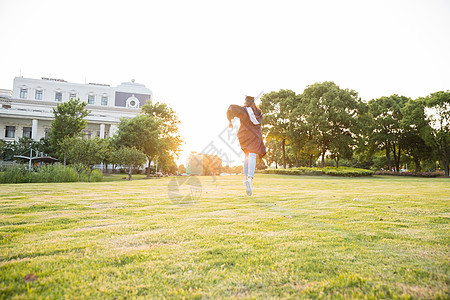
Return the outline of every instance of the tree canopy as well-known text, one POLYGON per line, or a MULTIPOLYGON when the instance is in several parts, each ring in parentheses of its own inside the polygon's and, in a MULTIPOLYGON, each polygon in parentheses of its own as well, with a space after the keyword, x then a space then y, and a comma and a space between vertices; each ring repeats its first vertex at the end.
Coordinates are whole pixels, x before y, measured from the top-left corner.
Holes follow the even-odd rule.
POLYGON ((84 170, 88 177, 88 182, 90 182, 90 176, 93 170, 94 165, 99 164, 104 160, 106 154, 109 150, 109 146, 107 140, 96 137, 93 139, 87 139, 79 137, 73 136, 75 137, 67 137, 60 142, 59 145, 66 155, 69 162, 72 165, 79 175, 79 180, 81 183, 81 175, 84 170))
POLYGON ((143 165, 146 161, 146 157, 144 153, 134 147, 122 147, 113 151, 111 155, 111 161, 116 165, 124 166, 128 171, 128 180, 131 180, 132 174, 133 169, 137 168, 143 165))
POLYGON ((275 140, 281 142, 283 167, 286 168, 286 153, 285 148, 288 137, 289 127, 290 122, 289 117, 294 105, 296 94, 290 90, 281 90, 278 92, 272 92, 267 94, 262 97, 260 107, 264 116, 262 130, 266 137, 266 141, 275 140))
POLYGON ((324 166, 325 154, 329 151, 337 161, 342 157, 348 158, 352 156, 353 147, 356 145, 355 136, 358 131, 358 115, 362 109, 362 103, 355 91, 346 89, 342 89, 333 82, 325 82, 323 83, 317 83, 307 87, 299 97, 300 99, 296 112, 298 113, 297 118, 303 122, 298 123, 306 129, 300 131, 308 132, 311 138, 316 142, 321 154, 322 167, 324 166))
POLYGON ((436 150, 440 158, 446 176, 449 176, 450 150, 450 91, 440 91, 432 94, 424 99, 426 110, 426 118, 430 125, 425 136, 425 141, 436 150))
POLYGON ((356 91, 349 89, 343 89, 333 82, 329 81, 308 85, 300 95, 290 90, 273 91, 263 97, 260 106, 264 114, 262 127, 267 148, 266 161, 277 166, 313 166, 316 162, 315 158, 320 158, 321 167, 331 163, 325 159, 332 159, 335 166, 339 167, 341 160, 347 164, 371 167, 384 168, 398 172, 409 165, 413 165, 416 172, 420 172, 424 166, 428 169, 434 169, 437 158, 447 177, 449 172, 450 150, 450 92, 437 92, 423 98, 413 99, 399 95, 384 96, 367 102, 360 99, 356 91))
POLYGON ((118 127, 118 130, 114 139, 114 144, 118 147, 124 146, 127 147, 135 147, 146 155, 148 162, 147 175, 150 175, 150 163, 159 161, 163 165, 172 166, 174 158, 179 154, 182 140, 179 134, 179 121, 173 109, 166 104, 158 102, 154 103, 149 102, 141 108, 141 114, 131 119, 122 119, 118 127))
POLYGON ((58 104, 56 108, 53 109, 54 118, 51 123, 50 139, 50 143, 53 148, 58 154, 63 155, 59 146, 59 144, 64 138, 77 136, 81 135, 83 130, 87 126, 87 121, 85 118, 91 113, 86 108, 87 103, 79 101, 81 99, 70 99, 69 101, 58 104))

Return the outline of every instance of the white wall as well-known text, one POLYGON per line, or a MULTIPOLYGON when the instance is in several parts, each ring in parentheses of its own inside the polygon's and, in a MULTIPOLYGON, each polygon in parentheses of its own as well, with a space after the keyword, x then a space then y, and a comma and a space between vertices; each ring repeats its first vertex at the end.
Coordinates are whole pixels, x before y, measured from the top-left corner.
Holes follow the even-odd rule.
POLYGON ((152 95, 152 92, 142 84, 131 82, 123 83, 116 88, 107 86, 88 85, 38 79, 34 79, 19 77, 15 77, 13 87, 11 98, 6 92, 0 96, 0 139, 9 140, 16 140, 23 136, 23 127, 32 127, 32 120, 37 120, 38 124, 38 129, 36 135, 37 140, 45 136, 45 129, 51 127, 51 121, 53 118, 53 110, 59 102, 55 100, 55 92, 59 89, 62 93, 62 102, 69 101, 69 96, 71 91, 75 91, 81 100, 87 102, 89 93, 95 93, 95 104, 86 106, 92 112, 85 118, 88 122, 87 131, 91 131, 91 137, 96 136, 103 123, 105 130, 105 137, 111 136, 117 129, 117 125, 121 118, 132 118, 136 116, 140 110, 135 108, 115 107, 115 93, 116 89, 122 92, 152 95), (16 126, 15 139, 5 138, 5 130, 6 126, 16 126), (37 89, 43 89, 43 95, 42 100, 35 100, 35 93, 37 89), (27 88, 27 96, 25 100, 20 98, 20 88, 27 88), (108 95, 108 106, 101 105, 101 95, 108 95))
POLYGON ((101 96, 108 96, 108 106, 114 106, 114 97, 115 93, 114 88, 107 86, 103 86, 84 84, 80 84, 47 80, 26 78, 20 77, 15 77, 13 87, 12 98, 20 99, 20 88, 27 88, 27 100, 35 100, 35 94, 38 89, 43 90, 42 101, 59 102, 55 100, 55 93, 59 90, 62 94, 62 102, 70 100, 70 93, 73 92, 76 94, 76 98, 79 98, 81 101, 88 102, 88 95, 92 93, 95 97, 95 101, 93 105, 101 106, 101 96))
POLYGON ((57 103, 55 99, 55 93, 58 91, 62 93, 62 102, 70 100, 70 95, 72 92, 76 94, 76 98, 79 98, 81 101, 88 102, 88 95, 93 94, 95 98, 93 105, 101 106, 101 100, 102 96, 108 96, 108 107, 115 107, 115 91, 140 94, 148 94, 153 99, 152 91, 142 84, 134 82, 124 82, 120 85, 116 87, 88 84, 82 84, 43 79, 36 79, 20 77, 15 77, 13 85, 12 98, 20 99, 20 92, 21 88, 27 89, 27 97, 21 99, 35 100, 36 90, 43 90, 42 101, 54 102, 57 103))

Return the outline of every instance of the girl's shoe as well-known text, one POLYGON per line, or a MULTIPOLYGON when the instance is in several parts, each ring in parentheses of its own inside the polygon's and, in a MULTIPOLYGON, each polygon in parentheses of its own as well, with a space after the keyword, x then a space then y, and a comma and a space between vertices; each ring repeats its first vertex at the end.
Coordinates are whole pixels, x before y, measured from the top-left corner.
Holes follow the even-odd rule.
POLYGON ((248 179, 244 181, 244 184, 246 188, 246 192, 248 196, 251 196, 252 194, 252 178, 248 178, 248 179))

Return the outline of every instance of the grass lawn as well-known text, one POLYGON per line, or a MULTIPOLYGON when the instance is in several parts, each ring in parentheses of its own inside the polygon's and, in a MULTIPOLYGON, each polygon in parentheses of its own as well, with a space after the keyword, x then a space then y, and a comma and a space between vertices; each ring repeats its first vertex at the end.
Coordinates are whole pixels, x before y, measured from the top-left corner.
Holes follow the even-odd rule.
POLYGON ((450 180, 443 178, 414 178, 394 177, 350 178, 267 175, 257 175, 253 197, 246 197, 240 176, 215 177, 196 177, 198 186, 183 184, 178 194, 173 188, 178 182, 173 178, 91 183, 32 184, 0 185, 0 298, 184 298, 437 298, 448 299, 450 280, 450 180), (191 191, 200 198, 182 200, 183 196, 191 191))
MULTIPOLYGON (((128 174, 109 174, 104 176, 103 177, 103 182, 124 181, 127 181, 128 177, 128 174)), ((145 174, 133 174, 132 176, 132 180, 136 180, 147 179, 145 174)), ((155 178, 151 178, 149 179, 153 179, 155 178)))

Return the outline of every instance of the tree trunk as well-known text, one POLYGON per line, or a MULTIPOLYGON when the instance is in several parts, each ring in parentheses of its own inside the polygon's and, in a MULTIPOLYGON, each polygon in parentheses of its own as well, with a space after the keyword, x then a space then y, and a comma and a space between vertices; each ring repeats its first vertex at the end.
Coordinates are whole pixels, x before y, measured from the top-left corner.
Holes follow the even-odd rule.
POLYGON ((148 157, 147 156, 148 161, 147 176, 148 177, 150 177, 150 167, 151 159, 148 157))
POLYGON ((448 177, 450 173, 449 167, 450 160, 449 162, 450 152, 450 145, 444 139, 442 147, 442 159, 445 176, 447 176, 448 177))
POLYGON ((414 157, 413 159, 415 164, 415 173, 417 173, 421 171, 421 169, 420 160, 418 158, 414 157))
POLYGON ((441 155, 442 167, 444 170, 444 172, 445 176, 449 176, 449 161, 447 157, 443 147, 442 148, 441 155))
POLYGON ((339 168, 339 157, 336 157, 336 168, 339 168))
POLYGON ((399 171, 397 167, 397 154, 395 145, 392 145, 392 150, 394 157, 394 168, 396 172, 400 172, 399 171))
POLYGON ((285 139, 283 139, 282 142, 283 159, 283 168, 286 169, 286 165, 285 150, 285 139))
POLYGON ((445 176, 449 177, 450 172, 449 161, 450 160, 446 159, 444 161, 445 166, 444 164, 444 168, 445 176))
POLYGON ((128 180, 130 181, 132 176, 132 165, 129 166, 128 180))
POLYGON ((81 172, 77 173, 79 174, 79 182, 81 182, 81 172))
POLYGON ((309 159, 309 168, 313 167, 312 166, 312 160, 313 156, 314 155, 310 154, 309 159))
POLYGON ((322 151, 321 160, 322 158, 321 164, 321 168, 324 168, 324 162, 325 154, 325 150, 322 151))
POLYGON ((390 147, 389 142, 386 146, 386 155, 388 166, 388 170, 390 171, 392 170, 392 166, 390 154, 390 147))
POLYGON ((296 152, 296 168, 298 168, 299 164, 299 154, 300 153, 296 152))
POLYGON ((393 146, 394 160, 396 172, 400 172, 400 165, 401 151, 400 144, 398 147, 397 153, 396 150, 397 147, 393 146))

